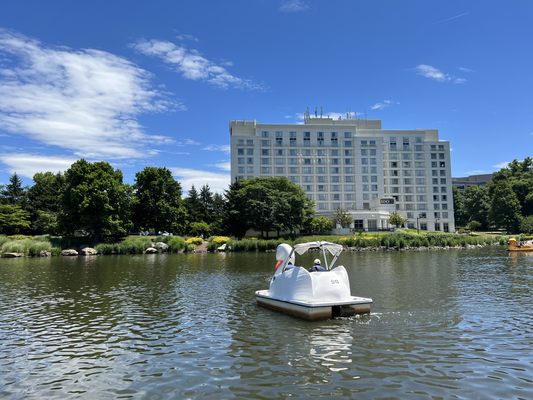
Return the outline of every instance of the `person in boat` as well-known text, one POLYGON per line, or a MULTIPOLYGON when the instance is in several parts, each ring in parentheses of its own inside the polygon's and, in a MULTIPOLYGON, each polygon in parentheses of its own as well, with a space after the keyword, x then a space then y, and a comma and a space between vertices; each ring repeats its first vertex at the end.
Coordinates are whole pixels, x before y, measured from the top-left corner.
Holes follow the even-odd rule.
POLYGON ((314 264, 310 269, 309 267, 309 272, 320 272, 325 271, 325 268, 321 266, 321 262, 320 259, 316 259, 314 260, 314 264))

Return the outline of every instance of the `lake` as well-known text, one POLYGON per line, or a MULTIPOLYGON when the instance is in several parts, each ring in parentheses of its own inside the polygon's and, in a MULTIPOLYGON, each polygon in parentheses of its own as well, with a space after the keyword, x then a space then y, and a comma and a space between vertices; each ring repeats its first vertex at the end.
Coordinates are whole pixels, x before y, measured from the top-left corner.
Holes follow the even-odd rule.
MULTIPOLYGON (((418 252, 379 252, 343 253, 340 260, 349 273, 353 295, 374 298, 371 315, 317 322, 304 321, 255 306, 254 290, 267 288, 275 260, 273 253, 243 254, 196 254, 29 259, 0 259, 0 398, 16 399, 41 398, 83 398, 98 399, 133 398, 272 399, 320 397, 353 398, 532 398, 533 388, 533 254, 508 254, 501 246, 480 249, 418 252)), ((308 253, 303 264, 310 264, 314 256, 308 253)))

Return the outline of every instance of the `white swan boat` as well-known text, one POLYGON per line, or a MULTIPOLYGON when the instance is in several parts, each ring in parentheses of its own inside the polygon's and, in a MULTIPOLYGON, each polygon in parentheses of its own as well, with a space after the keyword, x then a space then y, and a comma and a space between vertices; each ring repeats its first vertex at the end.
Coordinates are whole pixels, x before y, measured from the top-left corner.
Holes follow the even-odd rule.
POLYGON ((334 266, 343 249, 342 245, 321 241, 298 244, 293 248, 287 244, 280 244, 276 250, 276 270, 270 281, 270 289, 256 291, 256 300, 258 305, 298 317, 310 320, 315 320, 369 313, 372 299, 352 296, 347 272, 344 266, 334 266), (309 272, 306 268, 295 265, 295 254, 302 255, 311 249, 318 249, 324 261, 324 271, 309 272), (328 255, 333 258, 328 264, 328 255))

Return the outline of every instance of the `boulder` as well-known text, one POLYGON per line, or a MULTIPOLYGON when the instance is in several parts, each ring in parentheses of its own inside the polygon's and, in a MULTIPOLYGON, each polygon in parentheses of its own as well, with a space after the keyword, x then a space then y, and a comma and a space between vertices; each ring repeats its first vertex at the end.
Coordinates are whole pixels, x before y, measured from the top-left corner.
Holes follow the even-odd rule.
POLYGON ((39 252, 38 256, 41 257, 47 257, 51 256, 51 253, 50 252, 46 250, 43 250, 39 252))
POLYGON ((145 250, 145 254, 154 254, 158 253, 158 250, 157 249, 153 247, 150 247, 145 250))
POLYGON ((66 250, 62 250, 61 253, 62 256, 77 256, 78 254, 78 252, 76 250, 72 249, 64 249, 66 250))
POLYGON ((23 257, 24 255, 23 253, 11 252, 7 252, 9 253, 4 253, 3 252, 2 257, 7 258, 14 258, 23 257))
POLYGON ((168 251, 169 247, 169 245, 163 242, 156 242, 154 246, 155 248, 164 252, 168 251))
POLYGON ((98 253, 98 251, 96 249, 88 247, 84 247, 86 248, 81 249, 80 254, 81 252, 81 255, 89 256, 93 255, 97 255, 98 253))

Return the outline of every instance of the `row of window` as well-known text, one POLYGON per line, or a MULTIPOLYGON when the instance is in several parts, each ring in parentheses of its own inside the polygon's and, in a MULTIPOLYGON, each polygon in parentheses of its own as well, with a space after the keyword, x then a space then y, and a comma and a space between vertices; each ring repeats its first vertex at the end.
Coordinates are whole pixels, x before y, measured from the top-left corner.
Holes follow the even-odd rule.
MULTIPOLYGON (((279 167, 261 166, 260 170, 262 174, 271 174, 273 170, 277 174, 282 174, 286 173, 291 174, 326 174, 328 173, 334 175, 342 173, 346 175, 353 175, 355 171, 354 167, 347 166, 343 167, 328 167, 330 168, 324 166, 320 167, 305 166, 301 167, 279 167)), ((377 167, 362 167, 361 170, 363 174, 377 174, 377 167)))

